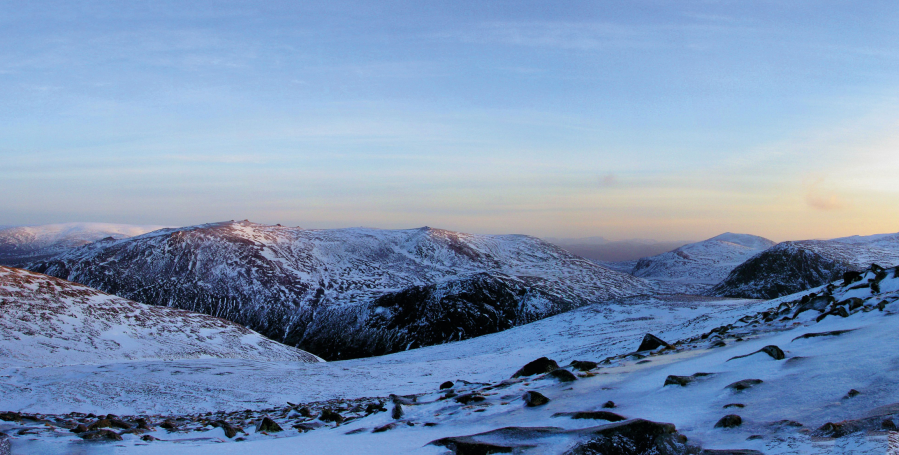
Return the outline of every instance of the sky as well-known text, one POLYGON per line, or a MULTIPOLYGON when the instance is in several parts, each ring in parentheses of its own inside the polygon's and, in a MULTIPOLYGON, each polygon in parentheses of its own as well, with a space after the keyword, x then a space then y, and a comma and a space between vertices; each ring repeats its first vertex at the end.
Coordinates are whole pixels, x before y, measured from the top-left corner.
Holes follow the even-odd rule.
POLYGON ((899 232, 899 6, 893 1, 423 1, 307 2, 285 1, 0 1, 0 225, 86 221, 183 226, 232 219, 315 228, 362 226, 388 228, 436 227, 474 233, 516 233, 556 237, 650 238, 660 240, 704 239, 726 231, 757 234, 776 241, 899 232))

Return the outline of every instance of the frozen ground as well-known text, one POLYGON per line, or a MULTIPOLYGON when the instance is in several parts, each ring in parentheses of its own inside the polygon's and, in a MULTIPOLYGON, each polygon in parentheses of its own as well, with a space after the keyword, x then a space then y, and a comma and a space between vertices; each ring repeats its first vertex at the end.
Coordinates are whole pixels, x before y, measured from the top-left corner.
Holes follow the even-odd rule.
MULTIPOLYGON (((249 420, 217 412, 220 418, 238 419, 246 432, 243 443, 227 438, 221 428, 204 427, 204 431, 166 431, 157 426, 149 434, 168 441, 143 442, 131 433, 121 442, 85 443, 66 430, 43 427, 15 437, 14 447, 27 453, 442 453, 447 449, 427 444, 439 438, 472 434, 509 426, 583 428, 609 422, 553 417, 553 413, 600 410, 609 399, 618 405, 611 410, 625 417, 671 422, 693 443, 715 449, 753 449, 765 453, 886 453, 888 435, 877 426, 841 438, 819 430, 825 423, 862 419, 881 406, 899 403, 898 280, 895 268, 879 281, 879 292, 874 292, 866 280, 878 278, 872 271, 856 283, 836 288, 824 311, 846 308, 848 317, 830 315, 817 322, 820 312, 812 309, 793 316, 801 305, 797 294, 770 302, 673 296, 623 299, 607 306, 595 305, 499 333, 470 340, 373 358, 318 364, 207 359, 169 362, 148 361, 46 368, 9 367, 0 372, 0 410, 61 414, 72 411, 160 416, 190 414, 195 428, 204 411, 257 410, 249 420), (292 429, 291 423, 321 423, 298 415, 290 403, 308 403, 336 398, 381 397, 391 394, 418 394, 416 404, 402 406, 405 414, 396 421, 388 410, 304 433, 292 429), (542 375, 505 382, 520 366, 540 356, 548 356, 564 366, 573 360, 609 361, 568 383, 542 375), (672 350, 632 356, 645 332, 651 332, 670 342, 681 340, 672 350), (438 393, 438 385, 447 380, 455 382, 454 393, 482 395, 483 401, 464 404, 438 393), (265 413, 281 423, 285 431, 268 434, 254 431, 252 423, 265 413), (519 397, 527 390, 538 391, 552 400, 544 406, 526 408, 519 397), (689 376, 699 372, 714 373, 684 387, 664 384, 669 375, 689 376), (734 356, 750 354, 768 345, 780 346, 787 358, 778 361, 763 353, 729 361, 734 356), (727 414, 740 414, 744 424, 735 428, 714 428, 716 422, 727 414), (725 387, 742 379, 759 379, 763 382, 739 393, 725 387), (797 338, 804 334, 851 330, 840 335, 797 338), (396 428, 374 434, 371 430, 398 421, 396 428), (722 325, 721 335, 699 337, 722 325), (731 403, 741 403, 743 408, 723 408, 731 403), (850 388, 860 392, 848 398, 850 388)), ((538 441, 530 453, 562 453, 576 441, 560 437, 538 441)), ((0 421, 0 430, 14 435, 29 424, 0 421)), ((877 420, 896 422, 899 409, 875 412, 877 420)))

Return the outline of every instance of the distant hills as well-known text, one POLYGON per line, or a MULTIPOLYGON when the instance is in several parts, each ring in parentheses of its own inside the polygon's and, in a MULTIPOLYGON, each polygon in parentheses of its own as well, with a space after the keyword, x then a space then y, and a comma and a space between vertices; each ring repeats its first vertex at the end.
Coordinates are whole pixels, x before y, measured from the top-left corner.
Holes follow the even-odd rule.
POLYGON ((605 262, 618 262, 636 260, 648 256, 652 256, 673 250, 688 243, 687 241, 658 241, 646 239, 635 239, 616 241, 610 241, 600 237, 590 237, 586 238, 545 238, 548 242, 558 245, 571 252, 585 258, 605 262))
POLYGON ((0 265, 15 266, 55 255, 72 248, 90 243, 107 237, 117 239, 131 237, 162 228, 164 226, 114 224, 106 223, 64 223, 35 226, 25 226, 0 228, 0 265))
POLYGON ((84 284, 137 302, 182 308, 231 320, 291 346, 300 347, 330 360, 383 354, 430 344, 437 344, 496 332, 591 303, 651 292, 649 282, 605 268, 540 239, 521 235, 474 235, 429 228, 401 230, 357 229, 313 230, 232 221, 156 231, 127 239, 104 239, 28 265, 29 269, 84 284))

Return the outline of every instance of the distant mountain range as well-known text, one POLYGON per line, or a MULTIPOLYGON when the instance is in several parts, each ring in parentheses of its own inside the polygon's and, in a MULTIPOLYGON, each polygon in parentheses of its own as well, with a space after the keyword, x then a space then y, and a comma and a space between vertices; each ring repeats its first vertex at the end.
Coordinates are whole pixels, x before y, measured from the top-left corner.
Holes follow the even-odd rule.
POLYGON ((422 346, 469 338, 510 328, 590 303, 651 292, 647 281, 605 268, 537 238, 520 235, 487 236, 466 234, 430 228, 402 230, 355 229, 315 230, 262 225, 245 221, 216 223, 176 229, 165 229, 126 239, 104 239, 27 265, 32 270, 70 280, 143 303, 182 308, 238 322, 275 340, 310 351, 329 360, 382 354, 422 346))
POLYGON ((864 270, 872 264, 888 267, 899 265, 899 234, 882 234, 870 236, 856 236, 825 240, 811 240, 781 243, 740 264, 720 283, 710 290, 710 294, 733 297, 758 298, 772 298, 789 294, 837 280, 846 272, 864 270))
POLYGON ((755 235, 726 233, 703 241, 686 245, 662 254, 640 259, 635 265, 631 273, 636 276, 656 280, 712 286, 724 279, 731 270, 756 254, 775 245, 773 241, 755 235))
POLYGON ((100 292, 82 285, 24 270, 0 265, 0 365, 36 367, 155 359, 174 360, 197 358, 225 358, 282 361, 319 362, 318 358, 306 352, 274 342, 237 324, 222 319, 178 309, 145 305, 100 292))
POLYGON ((110 237, 114 239, 126 238, 163 228, 163 226, 135 225, 100 223, 65 223, 36 226, 24 226, 4 228, 0 229, 0 265, 16 266, 55 255, 72 248, 110 237))

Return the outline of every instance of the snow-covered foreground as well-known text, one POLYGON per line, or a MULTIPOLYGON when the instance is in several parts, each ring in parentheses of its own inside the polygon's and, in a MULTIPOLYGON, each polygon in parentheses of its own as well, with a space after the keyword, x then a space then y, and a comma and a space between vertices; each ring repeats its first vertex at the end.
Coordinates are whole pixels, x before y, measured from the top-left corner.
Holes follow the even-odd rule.
MULTIPOLYGON (((885 453, 888 435, 879 428, 897 423, 899 409, 871 410, 899 402, 899 337, 895 336, 899 320, 899 280, 890 269, 881 278, 876 296, 866 280, 879 278, 874 272, 833 291, 833 297, 800 303, 798 295, 767 302, 676 297, 636 298, 588 307, 492 335, 380 357, 319 364, 304 364, 210 359, 170 362, 138 362, 46 368, 7 368, 0 372, 0 409, 36 413, 83 412, 162 415, 190 414, 180 426, 198 428, 205 420, 228 419, 244 428, 243 443, 226 437, 223 428, 203 427, 206 431, 170 432, 158 426, 147 434, 170 441, 143 442, 134 434, 124 434, 123 442, 87 443, 65 430, 31 424, 33 434, 17 435, 13 447, 29 453, 440 453, 448 449, 427 444, 443 437, 469 435, 510 426, 573 429, 606 424, 606 420, 574 419, 554 413, 607 410, 626 417, 673 423, 694 444, 713 449, 752 449, 767 453, 885 453), (416 404, 402 405, 403 416, 393 419, 389 400, 384 404, 388 412, 375 412, 338 425, 331 423, 301 434, 292 424, 317 425, 322 421, 303 417, 286 402, 303 403, 342 397, 383 397, 389 394, 418 394, 416 404), (523 364, 540 356, 548 356, 564 366, 573 360, 609 360, 585 373, 573 382, 561 382, 546 374, 505 381, 523 364), (825 423, 861 419, 873 414, 878 428, 861 426, 859 433, 833 439, 835 431, 819 430, 825 423), (647 331, 668 341, 683 340, 671 349, 631 356, 647 331), (284 432, 255 432, 253 422, 265 413, 280 423, 284 432), (551 399, 546 405, 525 408, 520 396, 531 389, 551 399), (669 375, 690 376, 698 372, 709 373, 684 386, 664 385, 669 375), (763 353, 731 360, 770 345, 783 349, 786 358, 777 360, 763 353), (734 428, 714 428, 717 421, 728 414, 740 414, 743 424, 734 428), (726 386, 745 379, 762 380, 746 390, 736 391, 726 386), (200 415, 206 412, 240 409, 266 409, 257 413, 200 415), (797 311, 821 303, 828 315, 818 322, 819 310, 797 311), (447 380, 455 383, 448 398, 437 386, 447 380), (484 399, 462 404, 457 399, 472 393, 484 399), (846 331, 835 335, 800 338, 805 334, 846 331), (610 400, 616 407, 602 408, 610 400)), ((577 442, 568 432, 533 441, 530 453, 562 453, 577 442)), ((26 419, 22 423, 0 422, 0 430, 12 434, 29 425, 26 419)), ((314 415, 322 406, 311 404, 314 415)))
POLYGON ((0 266, 0 368, 11 366, 34 367, 93 364, 132 360, 176 360, 214 357, 316 362, 322 360, 306 352, 277 343, 237 324, 222 319, 178 309, 145 305, 100 292, 82 285, 20 269, 0 266))

